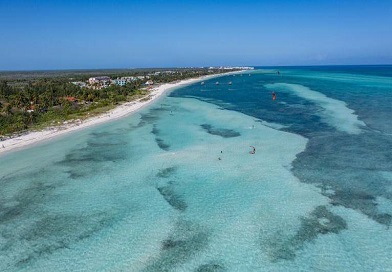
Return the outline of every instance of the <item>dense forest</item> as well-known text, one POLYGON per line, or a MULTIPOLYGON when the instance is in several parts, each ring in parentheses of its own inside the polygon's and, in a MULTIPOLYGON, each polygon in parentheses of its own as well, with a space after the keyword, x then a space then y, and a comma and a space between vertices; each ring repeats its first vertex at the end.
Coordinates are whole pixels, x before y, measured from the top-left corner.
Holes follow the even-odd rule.
MULTIPOLYGON (((115 106, 116 104, 137 99, 148 95, 150 89, 145 86, 146 79, 138 79, 129 82, 124 86, 119 86, 111 83, 108 87, 98 89, 89 87, 79 87, 70 81, 80 81, 85 82, 93 74, 79 74, 71 75, 67 74, 67 76, 35 77, 37 78, 2 80, 0 82, 0 137, 14 133, 19 133, 29 129, 39 129, 44 127, 63 123, 64 121, 72 119, 82 119, 88 116, 104 112, 115 106)), ((227 72, 226 70, 213 69, 212 71, 207 69, 177 69, 169 73, 152 71, 145 71, 105 74, 113 79, 125 76, 146 76, 156 84, 165 83, 209 74, 227 72)))

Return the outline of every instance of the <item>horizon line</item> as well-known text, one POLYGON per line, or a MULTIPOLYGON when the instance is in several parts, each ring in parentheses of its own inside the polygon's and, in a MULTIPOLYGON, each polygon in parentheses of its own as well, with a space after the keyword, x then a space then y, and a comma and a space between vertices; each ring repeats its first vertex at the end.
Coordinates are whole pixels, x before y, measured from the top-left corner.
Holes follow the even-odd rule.
POLYGON ((129 68, 131 67, 125 68, 66 68, 42 69, 10 70, 4 70, 0 69, 0 73, 13 72, 39 72, 62 71, 88 71, 117 70, 136 70, 141 69, 139 70, 148 69, 198 69, 214 67, 214 68, 225 67, 255 67, 253 68, 260 67, 316 67, 339 66, 391 66, 392 63, 388 64, 387 62, 382 64, 317 64, 311 65, 313 64, 307 65, 230 65, 208 66, 187 66, 177 67, 173 66, 159 67, 135 67, 129 68))

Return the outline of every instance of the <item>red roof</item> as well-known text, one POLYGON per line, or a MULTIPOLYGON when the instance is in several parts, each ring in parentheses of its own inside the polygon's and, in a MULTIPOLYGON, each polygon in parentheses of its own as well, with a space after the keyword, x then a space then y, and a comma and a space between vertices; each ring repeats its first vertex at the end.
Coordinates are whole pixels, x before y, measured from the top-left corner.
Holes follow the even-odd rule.
POLYGON ((74 97, 65 97, 65 99, 71 102, 74 102, 78 100, 74 97))

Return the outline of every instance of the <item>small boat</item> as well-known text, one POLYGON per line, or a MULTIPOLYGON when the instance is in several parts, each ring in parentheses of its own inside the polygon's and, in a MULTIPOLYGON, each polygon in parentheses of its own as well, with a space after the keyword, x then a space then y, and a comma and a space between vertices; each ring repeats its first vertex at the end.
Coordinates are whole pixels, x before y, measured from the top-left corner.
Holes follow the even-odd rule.
POLYGON ((205 84, 204 80, 202 83, 201 81, 201 85, 204 85, 205 84))
POLYGON ((231 81, 227 84, 232 85, 232 82, 231 81))
POLYGON ((219 82, 214 83, 217 85, 219 85, 219 82))

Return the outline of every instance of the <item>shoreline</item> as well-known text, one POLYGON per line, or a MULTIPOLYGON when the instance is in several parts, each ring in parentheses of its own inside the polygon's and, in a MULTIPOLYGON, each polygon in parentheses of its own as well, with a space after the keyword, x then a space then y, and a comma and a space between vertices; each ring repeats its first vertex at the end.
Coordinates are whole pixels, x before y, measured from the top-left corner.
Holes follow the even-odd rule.
POLYGON ((105 113, 82 120, 77 120, 69 124, 66 123, 62 125, 48 127, 39 131, 30 131, 26 134, 15 137, 9 138, 0 142, 0 156, 29 147, 33 145, 62 135, 106 122, 116 120, 130 115, 134 113, 155 101, 169 91, 175 89, 173 88, 181 87, 205 80, 232 74, 235 74, 243 72, 243 70, 237 71, 219 74, 207 75, 196 78, 192 78, 173 83, 165 83, 153 88, 151 92, 146 96, 137 100, 124 103, 105 113))

